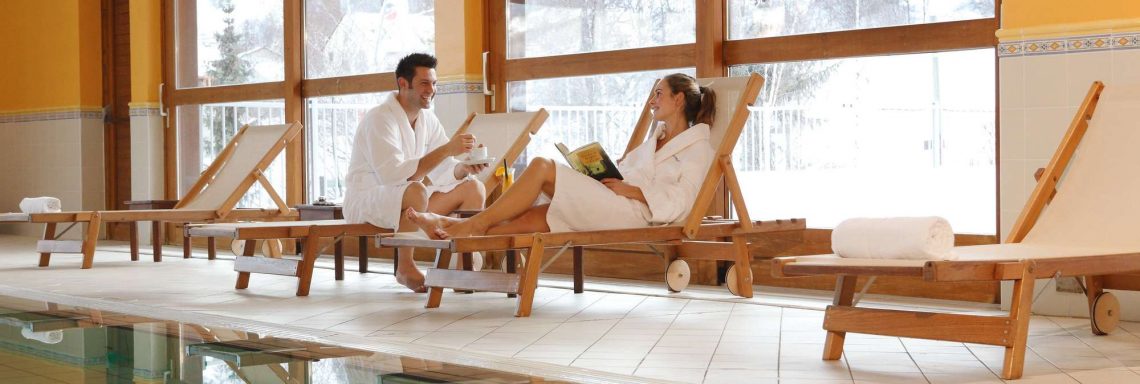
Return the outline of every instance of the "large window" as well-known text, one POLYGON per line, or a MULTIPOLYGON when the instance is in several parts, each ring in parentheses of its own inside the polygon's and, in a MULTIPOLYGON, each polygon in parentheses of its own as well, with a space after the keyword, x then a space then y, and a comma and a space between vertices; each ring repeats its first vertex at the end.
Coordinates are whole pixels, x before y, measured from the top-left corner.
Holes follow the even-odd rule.
POLYGON ((180 46, 194 48, 178 61, 179 88, 217 86, 276 81, 284 80, 283 47, 283 2, 278 0, 200 0, 196 1, 186 1, 181 10, 188 19, 176 33, 180 46))
POLYGON ((318 78, 394 71, 396 63, 405 55, 415 52, 433 52, 435 39, 434 0, 368 1, 311 0, 305 2, 305 73, 307 78, 318 78))
MULTIPOLYGON (((166 0, 165 34, 172 37, 165 53, 168 100, 172 106, 166 146, 178 148, 178 157, 166 161, 167 174, 179 176, 167 180, 168 197, 181 197, 243 124, 305 123, 304 139, 291 144, 266 173, 275 189, 291 204, 301 203, 306 193, 312 200, 321 195, 339 202, 343 197, 347 160, 356 126, 364 111, 380 102, 381 93, 395 89, 392 71, 400 57, 412 52, 433 52, 435 43, 434 0, 166 0)), ((274 207, 272 200, 257 184, 239 203, 239 207, 274 207)))
POLYGON ((546 56, 605 51, 687 43, 694 42, 695 5, 692 0, 618 1, 528 0, 510 3, 508 9, 508 57, 513 58, 546 56))
POLYGON ((555 147, 555 143, 563 143, 572 148, 597 141, 613 156, 622 156, 644 104, 656 80, 675 71, 693 74, 693 69, 685 69, 546 79, 515 82, 509 83, 511 109, 518 111, 533 111, 544 107, 550 114, 541 131, 532 139, 527 151, 527 157, 541 156, 562 161, 562 157, 555 147))
POLYGON ((323 197, 330 201, 342 202, 345 191, 345 179, 352 148, 352 142, 361 118, 370 109, 381 103, 388 93, 367 94, 309 98, 306 100, 307 134, 308 139, 307 154, 308 196, 315 198, 323 197))
POLYGON ((993 49, 968 51, 732 66, 733 76, 757 71, 768 80, 735 152, 735 162, 750 211, 757 218, 807 217, 813 227, 832 227, 845 218, 860 216, 914 216, 937 215, 948 218, 958 233, 995 233, 995 100, 994 89, 993 49))
POLYGON ((928 1, 892 0, 729 0, 730 27, 729 38, 738 39, 792 35, 941 22, 988 18, 994 17, 994 2, 990 0, 948 0, 928 1))

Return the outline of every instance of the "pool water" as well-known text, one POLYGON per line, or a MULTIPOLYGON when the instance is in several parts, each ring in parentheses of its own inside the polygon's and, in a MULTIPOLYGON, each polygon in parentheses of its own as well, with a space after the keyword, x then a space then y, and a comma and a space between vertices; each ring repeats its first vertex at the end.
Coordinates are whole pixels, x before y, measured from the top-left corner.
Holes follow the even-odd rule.
POLYGON ((30 384, 47 383, 321 383, 510 383, 559 382, 545 378, 394 354, 363 350, 232 329, 136 316, 94 309, 0 296, 0 383, 30 384))

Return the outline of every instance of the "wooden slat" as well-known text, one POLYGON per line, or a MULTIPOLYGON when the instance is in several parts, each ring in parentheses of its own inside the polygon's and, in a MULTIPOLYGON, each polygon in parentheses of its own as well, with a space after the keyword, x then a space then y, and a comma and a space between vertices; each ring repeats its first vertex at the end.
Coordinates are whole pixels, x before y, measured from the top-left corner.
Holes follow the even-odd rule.
POLYGON ((1113 289, 1135 291, 1140 291, 1140 274, 1114 274, 1112 275, 1106 275, 1101 277, 1104 290, 1105 289, 1113 289))
MULTIPOLYGON (((118 211, 102 211, 103 222, 149 221, 153 220, 168 221, 203 221, 221 219, 214 210, 199 210, 172 209, 168 210, 140 210, 118 211)), ((291 210, 289 214, 282 215, 277 209, 238 209, 230 212, 226 219, 283 218, 296 217, 296 210, 291 210)))
POLYGON ((299 261, 290 259, 277 259, 261 257, 240 256, 235 258, 234 270, 238 272, 260 273, 289 276, 297 276, 299 261))
MULTIPOLYGON (((661 227, 638 228, 582 232, 561 232, 544 234, 548 244, 564 244, 569 243, 582 246, 633 243, 667 242, 683 239, 683 227, 677 226, 661 227)), ((409 247, 443 249, 454 252, 492 251, 497 250, 522 249, 530 247, 531 236, 527 235, 500 235, 498 236, 479 236, 446 240, 437 240, 394 238, 383 239, 380 245, 395 247, 409 247)), ((745 234, 755 234, 786 231, 805 230, 806 222, 800 218, 791 220, 759 221, 753 222, 753 229, 745 234)), ((700 225, 696 239, 708 239, 726 237, 742 233, 735 222, 700 225)))
POLYGON ((933 52, 977 48, 996 47, 997 41, 995 34, 997 27, 996 19, 980 19, 974 20, 958 21, 821 33, 727 41, 724 50, 724 60, 727 65, 832 59, 850 57, 933 52))
POLYGON ((1021 241, 1033 227, 1045 206, 1051 198, 1059 181, 1088 127, 1088 121, 1092 118, 1104 86, 1101 81, 1094 81, 1091 85, 1085 98, 1070 124, 1069 128, 1059 144, 1058 148, 1054 154, 1014 224, 1007 238, 1006 243, 1016 243, 1021 241))
POLYGON ((334 96, 367 93, 387 92, 397 90, 394 72, 368 74, 345 76, 329 78, 305 79, 301 81, 301 95, 306 98, 334 96))
POLYGON ((978 316, 891 310, 834 306, 829 306, 826 311, 823 328, 829 331, 846 332, 936 340, 1004 346, 1012 345, 1010 334, 1012 330, 1012 320, 1007 317, 978 316))
POLYGON ((811 276, 832 275, 877 276, 921 277, 924 271, 922 267, 903 267, 861 266, 795 263, 795 257, 773 259, 772 274, 777 277, 811 276))
POLYGON ((285 85, 282 81, 271 82, 207 87, 176 89, 172 90, 172 98, 175 106, 223 103, 256 100, 263 100, 280 99, 282 95, 281 90, 285 85))
POLYGON ((425 286, 471 290, 490 292, 512 293, 518 293, 519 279, 517 274, 494 272, 455 270, 449 269, 429 268, 425 276, 425 286))
POLYGON ((731 261, 737 258, 734 244, 727 242, 699 241, 684 241, 678 248, 678 258, 689 260, 727 260, 731 261))
POLYGON ((689 67, 694 64, 694 43, 674 45, 601 52, 597 52, 532 58, 508 59, 505 64, 506 82, 515 81, 634 72, 689 67))

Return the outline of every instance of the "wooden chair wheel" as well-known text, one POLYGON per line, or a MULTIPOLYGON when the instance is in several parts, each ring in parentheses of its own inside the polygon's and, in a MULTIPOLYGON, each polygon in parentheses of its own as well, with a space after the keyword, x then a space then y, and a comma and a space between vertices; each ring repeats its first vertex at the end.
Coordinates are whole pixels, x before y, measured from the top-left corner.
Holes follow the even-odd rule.
MULTIPOLYGON (((735 264, 727 270, 725 279, 727 287, 730 293, 736 296, 740 296, 737 289, 737 283, 736 266, 735 264)), ((745 272, 751 277, 751 270, 745 272)))
POLYGON ((234 256, 244 256, 244 248, 245 240, 239 240, 235 239, 231 241, 230 248, 234 256))
POLYGON ((668 266, 666 274, 666 279, 667 288, 672 292, 681 292, 686 288, 690 281, 691 273, 689 265, 684 260, 674 260, 668 266))
POLYGON ((1090 320, 1093 333, 1097 335, 1105 335, 1114 331, 1119 324, 1120 304, 1115 295, 1110 292, 1102 292, 1094 299, 1090 316, 1090 320))

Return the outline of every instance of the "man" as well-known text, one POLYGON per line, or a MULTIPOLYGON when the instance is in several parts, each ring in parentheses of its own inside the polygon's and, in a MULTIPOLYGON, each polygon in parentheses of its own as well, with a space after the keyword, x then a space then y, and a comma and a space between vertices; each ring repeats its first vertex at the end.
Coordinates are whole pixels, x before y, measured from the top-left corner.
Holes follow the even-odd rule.
MULTIPOLYGON (((436 57, 416 52, 401 59, 396 69, 398 92, 364 115, 356 132, 346 180, 347 187, 344 205, 345 219, 352 224, 366 222, 379 227, 405 232, 417 231, 418 227, 401 214, 407 208, 445 215, 457 209, 482 209, 486 195, 483 184, 466 176, 481 172, 486 165, 464 166, 452 156, 469 152, 476 145, 473 134, 459 134, 449 139, 430 107, 436 91, 436 57)), ((414 264, 411 248, 402 248, 398 251, 396 281, 414 291, 425 292, 423 275, 414 264)))

